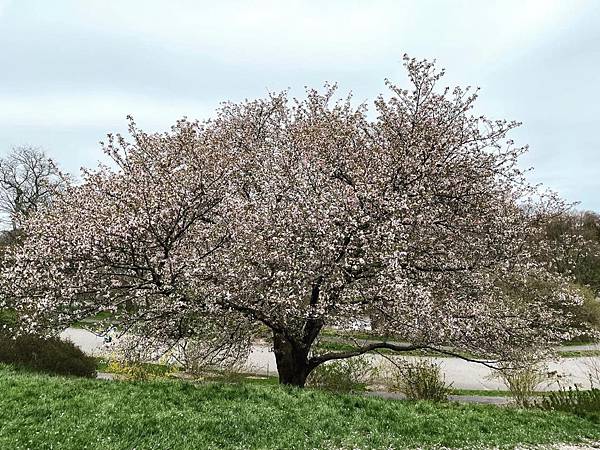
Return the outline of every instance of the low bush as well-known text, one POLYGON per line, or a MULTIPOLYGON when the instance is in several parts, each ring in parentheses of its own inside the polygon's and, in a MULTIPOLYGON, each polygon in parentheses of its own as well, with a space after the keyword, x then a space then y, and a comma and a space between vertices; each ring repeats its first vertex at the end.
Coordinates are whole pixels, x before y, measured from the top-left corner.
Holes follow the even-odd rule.
POLYGON ((124 360, 119 360, 113 359, 108 362, 104 368, 105 371, 114 374, 118 375, 125 379, 133 381, 147 381, 156 378, 156 375, 141 363, 135 363, 124 360))
POLYGON ((543 382, 548 379, 548 375, 536 365, 531 365, 526 367, 510 368, 505 368, 498 371, 497 375, 503 382, 508 389, 511 397, 516 405, 523 408, 532 406, 537 387, 543 382))
POLYGON ((590 381, 591 387, 600 386, 600 357, 593 357, 586 360, 586 365, 589 371, 588 375, 590 381))
POLYGON ((0 337, 0 362, 31 370, 53 374, 70 375, 85 377, 95 377, 96 371, 96 363, 95 359, 87 355, 71 342, 62 340, 56 337, 48 338, 30 335, 25 335, 14 338, 4 336, 0 337))
POLYGON ((439 364, 425 360, 408 361, 404 360, 400 363, 395 363, 391 374, 392 390, 403 393, 408 399, 413 400, 447 401, 448 395, 452 384, 447 384, 439 364))
POLYGON ((129 360, 122 358, 112 358, 105 361, 101 361, 101 370, 118 375, 122 378, 131 381, 147 381, 162 378, 167 378, 178 372, 178 368, 170 364, 161 364, 147 363, 135 360, 129 360))
POLYGON ((343 360, 329 362, 319 366, 311 372, 307 381, 308 386, 342 393, 357 392, 364 391, 369 380, 373 377, 375 370, 370 363, 367 357, 356 357, 343 360))
POLYGON ((177 362, 180 363, 185 372, 198 376, 202 376, 208 371, 215 370, 238 371, 247 359, 250 347, 246 342, 240 339, 234 339, 228 342, 232 345, 222 345, 224 342, 204 341, 200 339, 186 339, 177 345, 174 352, 177 362))
POLYGON ((594 388, 587 390, 581 390, 576 386, 575 388, 563 389, 546 394, 538 403, 539 407, 546 410, 559 411, 572 413, 576 415, 590 420, 596 423, 600 423, 600 389, 594 388))

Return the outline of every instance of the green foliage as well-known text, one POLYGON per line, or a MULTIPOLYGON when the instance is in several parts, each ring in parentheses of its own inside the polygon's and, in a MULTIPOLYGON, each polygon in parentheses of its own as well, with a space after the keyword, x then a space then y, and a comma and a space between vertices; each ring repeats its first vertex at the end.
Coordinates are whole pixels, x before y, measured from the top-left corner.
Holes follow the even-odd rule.
POLYGON ((355 357, 353 358, 325 363, 319 366, 311 372, 307 381, 308 386, 344 393, 364 391, 369 380, 373 377, 376 369, 372 367, 367 357, 355 357))
POLYGON ((589 331, 589 327, 600 330, 600 303, 597 298, 600 294, 600 215, 592 212, 571 212, 554 217, 544 225, 543 231, 539 237, 539 241, 535 243, 536 259, 552 267, 554 271, 570 278, 575 283, 572 287, 576 289, 584 300, 583 304, 567 308, 565 312, 573 316, 573 325, 581 330, 580 335, 574 337, 574 341, 582 341, 593 340, 598 337, 589 331))
MULTIPOLYGON (((600 332, 600 298, 595 295, 591 288, 584 287, 579 288, 583 298, 583 303, 579 312, 581 320, 590 324, 600 332)), ((589 338, 589 336, 584 336, 584 338, 589 338)))
POLYGON ((115 382, 24 374, 0 365, 0 448, 14 450, 59 448, 63 450, 86 449, 249 449, 292 448, 297 449, 385 449, 449 447, 454 448, 503 448, 526 447, 542 444, 600 441, 600 427, 575 415, 539 410, 514 410, 482 405, 437 404, 426 402, 405 402, 330 393, 324 391, 249 384, 191 383, 177 381, 115 382))
POLYGON ((559 411, 572 413, 600 424, 600 389, 594 388, 587 390, 581 390, 576 386, 575 388, 563 389, 549 393, 542 398, 538 403, 539 407, 546 410, 559 411))
POLYGON ((553 255, 558 271, 572 273, 579 284, 590 287, 595 295, 600 294, 600 215, 591 212, 564 214, 547 223, 545 228, 546 238, 555 245, 555 251, 553 255))
POLYGON ((571 306, 565 311, 572 316, 572 323, 575 333, 572 338, 567 344, 571 344, 595 342, 598 338, 600 331, 600 299, 590 287, 575 283, 571 284, 571 288, 582 298, 582 304, 571 306))
POLYGON ((11 364, 31 370, 53 374, 70 375, 85 377, 95 377, 96 371, 96 360, 85 354, 77 347, 73 343, 55 338, 47 338, 29 335, 25 335, 14 338, 4 336, 0 338, 0 363, 11 364))
POLYGON ((429 400, 439 402, 446 401, 451 387, 445 381, 445 377, 442 372, 439 364, 425 360, 416 360, 412 362, 404 361, 400 364, 394 365, 391 376, 392 380, 392 389, 402 393, 410 400, 429 400))
POLYGON ((586 212, 580 215, 578 231, 586 240, 588 247, 587 251, 580 257, 575 267, 574 274, 576 278, 580 283, 590 286, 592 290, 595 294, 600 295, 600 215, 592 212, 586 212))
POLYGON ((17 325, 18 321, 17 315, 15 311, 11 309, 0 309, 0 336, 9 334, 9 330, 17 325))

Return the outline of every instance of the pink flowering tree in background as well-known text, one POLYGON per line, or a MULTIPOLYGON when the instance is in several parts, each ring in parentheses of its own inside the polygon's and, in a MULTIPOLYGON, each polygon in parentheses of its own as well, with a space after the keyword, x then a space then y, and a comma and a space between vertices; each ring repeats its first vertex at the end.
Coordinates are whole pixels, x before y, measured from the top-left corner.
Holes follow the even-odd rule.
POLYGON ((411 90, 387 83, 391 95, 376 98, 374 114, 346 99, 337 99, 334 85, 321 92, 309 90, 304 100, 289 99, 285 93, 239 104, 224 104, 212 120, 202 123, 182 120, 165 134, 145 134, 130 121, 131 140, 111 135, 104 147, 117 166, 86 173, 83 184, 69 188, 49 207, 32 216, 26 224, 27 242, 8 257, 2 279, 9 300, 20 311, 24 328, 34 331, 58 330, 80 318, 105 310, 139 341, 170 343, 191 337, 208 340, 221 356, 248 348, 257 324, 270 330, 281 383, 303 386, 312 369, 327 361, 355 356, 378 349, 398 350, 436 349, 451 353, 469 352, 490 363, 514 359, 520 352, 545 349, 571 333, 562 306, 576 304, 580 299, 544 264, 531 259, 530 237, 547 216, 563 206, 551 196, 542 195, 527 183, 516 162, 526 149, 515 147, 506 135, 518 124, 472 116, 476 94, 469 90, 437 88, 443 74, 429 62, 405 58, 411 90), (347 327, 368 317, 377 318, 378 335, 394 336, 394 342, 381 339, 358 344, 349 351, 317 352, 314 345, 325 326, 347 327), (556 289, 536 291, 536 284, 552 282, 556 289))

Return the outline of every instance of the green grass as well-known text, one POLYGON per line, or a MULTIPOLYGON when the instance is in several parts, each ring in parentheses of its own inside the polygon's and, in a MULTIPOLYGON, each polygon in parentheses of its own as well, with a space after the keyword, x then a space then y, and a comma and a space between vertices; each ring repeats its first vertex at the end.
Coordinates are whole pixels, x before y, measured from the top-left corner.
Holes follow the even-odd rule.
POLYGON ((0 448, 13 449, 199 449, 292 448, 296 449, 327 448, 404 448, 444 446, 470 448, 479 445, 509 448, 517 445, 596 441, 600 440, 600 426, 572 415, 552 412, 520 410, 480 405, 436 404, 424 402, 402 402, 348 395, 337 395, 315 390, 301 390, 258 384, 194 383, 174 381, 116 382, 35 375, 0 366, 0 448))
POLYGON ((565 358, 586 357, 596 357, 600 356, 600 350, 577 350, 575 351, 559 351, 558 354, 561 357, 565 358))
MULTIPOLYGON (((465 389, 450 389, 449 393, 450 395, 471 396, 497 397, 510 397, 511 395, 510 391, 506 390, 487 390, 465 389)), ((533 395, 537 396, 541 396, 546 393, 541 391, 539 392, 534 392, 533 395)))
POLYGON ((75 328, 80 328, 84 329, 93 328, 100 325, 106 325, 106 323, 114 322, 113 318, 115 314, 109 311, 100 311, 100 312, 71 324, 70 327, 75 328))
POLYGON ((216 382, 226 384, 248 384, 272 386, 277 386, 279 382, 278 377, 274 376, 250 375, 252 374, 225 371, 219 372, 208 372, 203 376, 203 381, 216 382))

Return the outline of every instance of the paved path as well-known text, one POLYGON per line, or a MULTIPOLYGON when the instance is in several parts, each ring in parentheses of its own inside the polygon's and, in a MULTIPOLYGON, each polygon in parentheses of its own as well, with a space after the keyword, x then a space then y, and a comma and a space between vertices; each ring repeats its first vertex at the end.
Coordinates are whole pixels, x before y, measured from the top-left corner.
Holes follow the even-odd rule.
MULTIPOLYGON (((493 370, 480 364, 468 362, 458 358, 423 357, 405 356, 406 360, 413 360, 426 359, 440 364, 447 382, 451 383, 453 388, 460 389, 493 390, 506 390, 502 382, 493 376, 493 370)), ((585 388, 589 387, 588 373, 592 358, 582 357, 564 358, 548 364, 548 370, 557 372, 563 376, 561 386, 565 387, 576 383, 585 388)), ((111 350, 102 337, 97 336, 89 331, 82 329, 70 328, 61 333, 61 337, 71 340, 85 352, 96 356, 110 354, 111 350)), ((264 375, 277 375, 275 357, 269 346, 255 344, 244 366, 247 371, 264 375)), ((386 367, 390 367, 388 360, 380 355, 373 354, 366 356, 385 374, 386 367)), ((558 388, 558 384, 549 382, 540 386, 540 390, 554 390, 558 388)), ((600 361, 597 357, 595 361, 600 361)))

